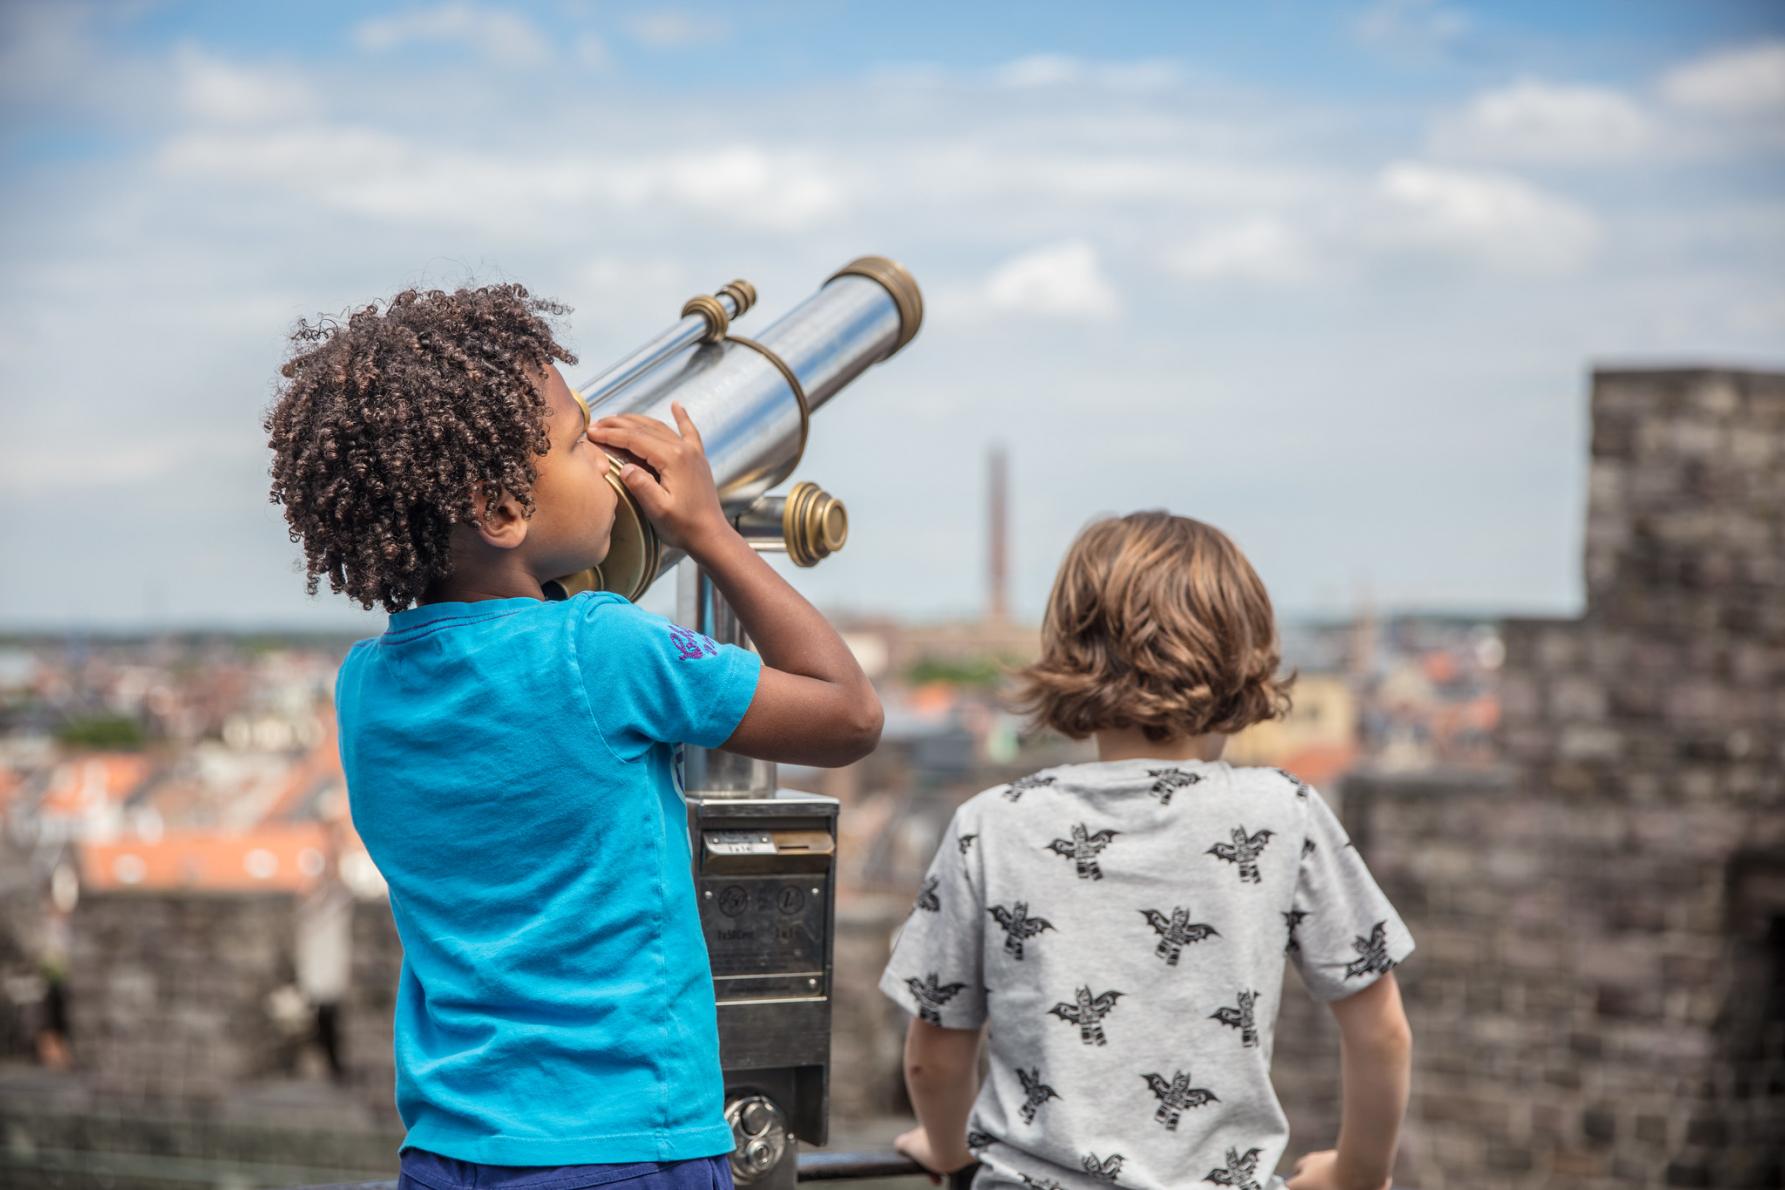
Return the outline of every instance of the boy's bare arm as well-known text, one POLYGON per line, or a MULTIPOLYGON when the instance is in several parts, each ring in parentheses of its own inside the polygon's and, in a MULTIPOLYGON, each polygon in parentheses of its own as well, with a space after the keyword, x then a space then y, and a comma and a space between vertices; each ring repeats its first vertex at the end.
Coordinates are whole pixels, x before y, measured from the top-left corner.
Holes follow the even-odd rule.
POLYGON ((1310 1154, 1296 1164, 1296 1176, 1289 1181, 1290 1189, 1382 1190, 1389 1185, 1402 1121, 1408 1101, 1410 1081, 1411 1034, 1394 975, 1391 971, 1363 990, 1330 1004, 1341 1033, 1343 1096, 1342 1121, 1337 1151, 1310 1154))
POLYGON ((850 651, 831 625, 741 538, 724 516, 698 431, 679 403, 671 405, 681 434, 657 420, 634 414, 602 419, 590 428, 593 440, 631 451, 657 471, 656 477, 636 465, 626 468, 621 477, 662 535, 704 566, 736 613, 765 661, 754 699, 724 748, 741 754, 790 763, 841 765, 862 758, 877 745, 884 717, 878 697, 850 651))
POLYGON ((827 765, 847 764, 868 754, 878 743, 884 715, 877 695, 845 643, 825 619, 730 527, 711 545, 689 553, 707 569, 749 633, 765 661, 757 694, 724 748, 770 760, 827 765))
POLYGON ((908 1091, 920 1126, 896 1139, 895 1148, 933 1172, 948 1173, 971 1164, 975 1159, 966 1146, 967 1121, 978 1090, 978 1058, 982 1031, 978 1029, 948 1029, 913 1018, 909 1026, 905 1050, 905 1074, 908 1091))

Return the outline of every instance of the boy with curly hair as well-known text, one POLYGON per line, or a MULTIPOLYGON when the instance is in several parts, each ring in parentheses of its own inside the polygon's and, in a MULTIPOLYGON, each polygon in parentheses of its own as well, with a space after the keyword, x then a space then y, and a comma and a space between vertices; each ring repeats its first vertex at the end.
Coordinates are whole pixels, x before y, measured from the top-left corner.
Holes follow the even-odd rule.
POLYGON ((897 1146, 936 1174, 980 1164, 975 1187, 1106 1185, 1171 1188, 1210 1184, 1248 1190, 1284 1184, 1272 1176, 1289 1136, 1268 1076, 1284 965, 1292 961, 1313 997, 1330 1004, 1342 1033, 1344 1110, 1338 1149, 1304 1155, 1287 1185, 1292 1190, 1379 1190, 1386 1187, 1408 1091, 1411 1040, 1392 969, 1413 951, 1413 941, 1319 793, 1281 770, 1230 766, 1219 759, 1229 735, 1288 711, 1269 596, 1247 560, 1220 531, 1185 517, 1147 511, 1091 524, 1071 546, 1049 597, 1040 658, 1022 673, 1021 703, 1043 724, 1074 739, 1095 738, 1099 760, 1048 769, 976 795, 956 811, 881 981, 881 990, 915 1014, 906 1041, 906 1079, 919 1123, 897 1146), (977 1086, 982 1032, 987 1037, 989 1075, 977 1086))
POLYGON ((446 292, 407 291, 336 324, 301 325, 267 427, 273 452, 272 492, 304 550, 308 580, 391 612, 387 631, 353 646, 338 674, 336 703, 353 823, 385 879, 404 954, 394 1021, 397 1108, 408 1130, 402 1149, 402 1185, 444 1190, 475 1186, 731 1187, 713 988, 695 903, 675 750, 683 742, 791 763, 841 765, 872 751, 883 720, 877 696, 836 632, 741 539, 723 514, 697 430, 678 404, 675 428, 635 415, 595 422, 553 364, 573 361, 544 317, 565 311, 513 284, 446 292), (708 569, 761 652, 717 645, 605 592, 548 600, 547 582, 598 564, 606 554, 618 495, 604 477, 615 464, 603 447, 644 461, 624 465, 621 479, 664 538, 708 569))

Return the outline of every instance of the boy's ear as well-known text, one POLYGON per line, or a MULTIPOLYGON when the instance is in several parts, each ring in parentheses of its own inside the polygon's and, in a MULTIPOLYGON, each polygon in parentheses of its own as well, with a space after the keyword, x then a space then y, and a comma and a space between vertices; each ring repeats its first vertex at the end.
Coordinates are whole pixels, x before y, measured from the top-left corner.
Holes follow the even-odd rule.
POLYGON ((474 526, 483 542, 497 549, 513 549, 522 544, 527 534, 529 522, 522 505, 507 492, 499 492, 495 500, 491 502, 486 491, 480 489, 473 494, 474 526))

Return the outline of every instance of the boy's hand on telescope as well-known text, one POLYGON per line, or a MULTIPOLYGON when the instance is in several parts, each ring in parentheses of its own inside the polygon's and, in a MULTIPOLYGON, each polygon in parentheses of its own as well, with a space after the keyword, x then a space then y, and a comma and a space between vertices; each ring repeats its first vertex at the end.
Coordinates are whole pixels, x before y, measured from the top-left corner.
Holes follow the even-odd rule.
POLYGON ((628 451, 649 466, 644 467, 628 462, 622 467, 621 480, 667 543, 695 555, 729 528, 699 432, 681 403, 672 401, 671 410, 681 433, 656 419, 639 414, 624 414, 601 418, 590 427, 589 436, 595 443, 628 451))

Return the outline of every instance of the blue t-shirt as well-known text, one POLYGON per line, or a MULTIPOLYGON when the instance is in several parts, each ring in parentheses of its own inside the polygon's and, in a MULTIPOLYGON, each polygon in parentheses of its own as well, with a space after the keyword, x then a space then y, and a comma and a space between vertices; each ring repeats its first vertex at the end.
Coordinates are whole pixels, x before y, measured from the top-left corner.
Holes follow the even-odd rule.
POLYGON ((354 645, 336 680, 340 744, 355 827, 385 880, 404 953, 394 1024, 397 1105, 411 1146, 466 1161, 508 1166, 688 1159, 730 1152, 733 1139, 723 1117, 713 984, 694 898, 687 821, 674 755, 677 742, 715 747, 729 737, 752 700, 762 663, 752 652, 715 643, 607 593, 583 593, 561 603, 522 598, 428 605, 394 614, 386 634, 354 645))

